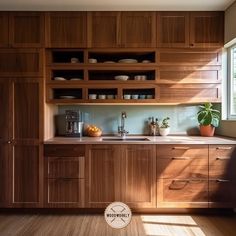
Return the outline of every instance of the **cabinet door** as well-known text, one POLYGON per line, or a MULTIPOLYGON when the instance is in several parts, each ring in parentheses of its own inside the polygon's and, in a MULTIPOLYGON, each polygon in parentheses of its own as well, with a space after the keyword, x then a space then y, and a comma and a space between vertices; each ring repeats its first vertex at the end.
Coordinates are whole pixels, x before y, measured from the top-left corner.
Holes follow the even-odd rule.
POLYGON ((154 12, 122 12, 121 15, 122 17, 121 26, 122 46, 129 47, 156 47, 156 13, 154 12))
POLYGON ((89 14, 89 24, 88 22, 89 28, 88 27, 89 32, 88 39, 90 47, 99 48, 116 47, 120 46, 120 12, 92 12, 90 13, 89 14))
POLYGON ((156 207, 156 160, 155 145, 125 145, 121 147, 123 151, 121 169, 121 176, 122 180, 121 187, 122 200, 127 204, 132 207, 156 207))
POLYGON ((10 32, 10 44, 14 47, 43 47, 44 45, 45 38, 44 29, 44 14, 42 13, 30 12, 13 12, 15 13, 10 13, 10 22, 9 20, 10 28, 9 26, 10 32))
POLYGON ((12 102, 12 123, 13 125, 11 135, 13 142, 12 144, 10 166, 12 169, 12 200, 15 207, 20 207, 24 206, 31 207, 39 207, 42 200, 41 189, 42 191, 42 157, 43 159, 40 143, 42 139, 42 126, 40 112, 40 92, 39 83, 36 81, 29 81, 25 79, 19 79, 19 81, 15 80, 14 81, 11 88, 13 101, 12 102))
POLYGON ((224 36, 224 16, 223 12, 191 12, 190 15, 190 46, 195 47, 221 47, 223 46, 224 36))
POLYGON ((43 57, 42 50, 38 49, 1 49, 0 52, 0 76, 9 77, 36 77, 43 76, 43 60, 42 62, 43 57))
POLYGON ((121 200, 119 196, 120 194, 120 156, 119 145, 88 145, 87 147, 86 168, 86 179, 87 183, 86 184, 87 188, 86 199, 87 203, 86 204, 90 207, 106 207, 110 203, 115 201, 119 201, 121 200))
POLYGON ((8 81, 0 80, 0 105, 1 109, 0 122, 0 184, 1 188, 0 195, 0 207, 3 207, 7 205, 8 201, 8 189, 9 191, 8 185, 9 187, 8 178, 8 160, 9 162, 8 148, 9 144, 8 143, 9 137, 8 133, 9 127, 9 92, 8 81))
POLYGON ((189 13, 183 12, 160 12, 159 14, 158 12, 157 23, 157 46, 160 47, 189 47, 189 13))
POLYGON ((229 207, 232 208, 236 206, 236 190, 235 192, 236 184, 236 175, 235 171, 236 165, 236 150, 235 145, 210 145, 209 148, 209 195, 210 207, 214 207, 225 208, 229 207))
POLYGON ((87 18, 86 12, 55 12, 49 13, 46 17, 46 35, 47 47, 69 48, 73 48, 86 47, 87 45, 87 26, 86 28, 87 21, 86 16, 87 18))
POLYGON ((9 38, 8 29, 9 29, 8 24, 8 13, 2 12, 0 12, 0 27, 1 31, 0 38, 0 47, 8 47, 8 36, 9 38))

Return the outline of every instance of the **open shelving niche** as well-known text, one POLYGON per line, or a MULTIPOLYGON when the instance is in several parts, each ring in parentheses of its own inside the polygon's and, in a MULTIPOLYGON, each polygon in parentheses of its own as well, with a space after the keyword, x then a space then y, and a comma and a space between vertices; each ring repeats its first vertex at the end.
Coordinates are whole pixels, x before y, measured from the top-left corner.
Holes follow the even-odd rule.
POLYGON ((153 103, 157 101, 158 97, 158 86, 156 82, 158 78, 157 61, 157 54, 156 50, 145 49, 114 50, 116 49, 98 50, 64 49, 48 49, 47 54, 47 72, 46 77, 47 95, 46 99, 48 103, 78 103, 82 104, 95 103, 153 103), (127 81, 117 80, 116 76, 125 75, 129 77, 127 81), (133 59, 133 63, 127 62, 122 62, 123 59, 133 59), (90 58, 98 60, 96 63, 90 63, 90 58), (55 80, 55 77, 64 78, 64 80, 55 80), (95 93, 96 99, 91 98, 95 93), (73 60, 78 62, 72 62, 73 60))

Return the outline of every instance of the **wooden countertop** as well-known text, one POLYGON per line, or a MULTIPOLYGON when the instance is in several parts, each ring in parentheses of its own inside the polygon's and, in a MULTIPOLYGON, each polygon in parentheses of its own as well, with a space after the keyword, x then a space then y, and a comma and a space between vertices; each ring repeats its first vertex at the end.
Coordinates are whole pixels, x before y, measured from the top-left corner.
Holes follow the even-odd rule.
POLYGON ((175 135, 172 135, 168 136, 127 136, 127 138, 146 138, 150 140, 151 141, 137 141, 127 140, 117 141, 111 140, 107 141, 101 140, 104 138, 119 138, 114 136, 94 137, 71 138, 69 137, 55 137, 44 141, 44 144, 222 144, 220 145, 227 144, 236 144, 236 139, 220 136, 209 137, 195 136, 175 135))

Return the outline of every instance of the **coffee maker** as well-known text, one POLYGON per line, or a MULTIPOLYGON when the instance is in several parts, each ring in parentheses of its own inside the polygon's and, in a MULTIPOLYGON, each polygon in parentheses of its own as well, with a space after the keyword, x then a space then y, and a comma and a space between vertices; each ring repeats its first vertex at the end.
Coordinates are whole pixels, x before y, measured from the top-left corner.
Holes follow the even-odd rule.
POLYGON ((81 120, 81 113, 79 111, 67 110, 66 109, 65 114, 66 130, 66 134, 64 135, 71 137, 82 137, 83 127, 83 122, 81 120))

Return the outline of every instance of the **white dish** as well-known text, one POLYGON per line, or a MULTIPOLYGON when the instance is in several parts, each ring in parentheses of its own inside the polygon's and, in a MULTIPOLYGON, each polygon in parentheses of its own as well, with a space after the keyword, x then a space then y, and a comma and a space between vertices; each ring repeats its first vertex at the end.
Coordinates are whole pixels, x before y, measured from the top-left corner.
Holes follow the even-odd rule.
POLYGON ((54 80, 61 81, 66 80, 64 77, 54 77, 54 80))
POLYGON ((104 61, 104 63, 117 63, 114 61, 104 61))
POLYGON ((137 63, 139 62, 135 59, 122 59, 117 62, 121 63, 137 63))
POLYGON ((88 59, 89 63, 97 63, 97 59, 93 58, 90 58, 88 59))
POLYGON ((131 95, 131 98, 134 99, 139 99, 139 95, 133 94, 135 95, 131 95))
POLYGON ((101 95, 98 95, 98 99, 106 99, 106 95, 103 94, 99 94, 101 95))
POLYGON ((89 94, 89 99, 93 99, 91 100, 96 99, 97 99, 97 94, 89 94))
POLYGON ((118 75, 113 78, 116 80, 118 80, 125 81, 129 79, 129 76, 127 75, 118 75))
POLYGON ((130 94, 126 94, 122 97, 125 99, 131 99, 131 95, 130 94))
POLYGON ((59 97, 62 99, 75 99, 77 97, 73 96, 68 96, 70 95, 66 96, 68 95, 64 95, 59 97))
POLYGON ((133 77, 135 78, 134 79, 139 81, 143 81, 147 79, 147 76, 145 75, 137 75, 133 77))
POLYGON ((83 80, 80 78, 72 78, 69 80, 83 80))

